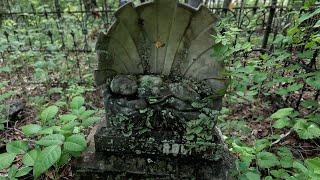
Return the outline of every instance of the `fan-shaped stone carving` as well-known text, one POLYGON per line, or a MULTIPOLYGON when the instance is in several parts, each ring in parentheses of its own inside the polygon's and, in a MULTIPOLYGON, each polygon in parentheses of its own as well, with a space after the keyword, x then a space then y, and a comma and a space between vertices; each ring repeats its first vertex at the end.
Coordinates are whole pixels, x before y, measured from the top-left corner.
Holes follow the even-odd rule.
POLYGON ((180 4, 175 0, 155 0, 152 2, 145 3, 139 6, 135 7, 133 3, 129 3, 120 8, 115 14, 116 20, 106 34, 102 33, 99 37, 96 48, 98 55, 99 62, 98 69, 95 73, 96 82, 99 85, 104 83, 108 77, 118 74, 130 74, 134 75, 141 74, 155 74, 175 77, 178 76, 203 81, 210 85, 212 89, 217 91, 224 88, 225 84, 222 77, 223 65, 211 57, 214 43, 211 36, 214 32, 213 27, 217 19, 206 7, 202 6, 196 9, 184 4, 180 4))

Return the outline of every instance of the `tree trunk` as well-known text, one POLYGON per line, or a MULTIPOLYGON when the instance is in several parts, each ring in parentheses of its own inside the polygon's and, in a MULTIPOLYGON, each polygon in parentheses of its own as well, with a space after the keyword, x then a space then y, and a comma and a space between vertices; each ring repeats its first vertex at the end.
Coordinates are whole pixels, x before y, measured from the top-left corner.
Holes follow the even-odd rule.
POLYGON ((188 4, 193 7, 196 8, 202 3, 204 2, 201 0, 188 0, 188 4))

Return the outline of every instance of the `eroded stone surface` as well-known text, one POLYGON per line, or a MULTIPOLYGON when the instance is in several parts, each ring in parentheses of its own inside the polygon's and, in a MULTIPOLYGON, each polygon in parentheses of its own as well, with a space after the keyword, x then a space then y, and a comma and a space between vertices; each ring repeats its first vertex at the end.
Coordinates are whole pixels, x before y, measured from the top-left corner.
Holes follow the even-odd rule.
POLYGON ((134 76, 120 75, 116 75, 112 80, 110 86, 111 91, 114 93, 122 95, 132 95, 136 93, 138 88, 137 81, 136 83, 136 79, 134 76))
POLYGON ((200 96, 190 85, 182 83, 173 83, 169 84, 170 91, 172 92, 174 96, 182 100, 188 101, 191 102, 195 101, 201 98, 200 97, 200 96))

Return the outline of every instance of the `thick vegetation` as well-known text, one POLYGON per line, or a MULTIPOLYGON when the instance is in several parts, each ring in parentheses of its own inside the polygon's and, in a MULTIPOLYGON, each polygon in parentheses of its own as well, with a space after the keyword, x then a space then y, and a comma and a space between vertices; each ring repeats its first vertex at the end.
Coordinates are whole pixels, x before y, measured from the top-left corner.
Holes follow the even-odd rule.
MULTIPOLYGON (((0 17, 0 122, 0 179, 36 178, 41 176, 50 179, 69 178, 73 176, 70 166, 70 160, 80 155, 87 147, 86 137, 92 126, 103 118, 103 102, 98 88, 93 85, 93 71, 96 61, 93 49, 97 33, 103 26, 111 23, 112 12, 105 13, 101 8, 93 9, 91 14, 67 13, 82 10, 82 6, 75 5, 78 1, 61 1, 60 7, 63 16, 57 18, 56 14, 39 14, 31 12, 44 12, 55 4, 51 1, 43 4, 38 0, 32 0, 33 7, 27 0, 21 0, 18 4, 12 5, 11 10, 17 12, 23 9, 24 13, 0 17), (16 106, 15 100, 19 100, 18 104, 26 104, 18 114, 9 114, 16 106)), ((299 5, 292 3, 287 14, 274 18, 279 22, 286 23, 285 19, 290 18, 289 24, 273 24, 273 30, 269 37, 267 48, 261 48, 263 31, 259 30, 256 22, 260 22, 269 8, 261 6, 256 12, 243 19, 245 25, 240 26, 238 17, 233 17, 234 6, 229 6, 228 13, 221 18, 217 26, 217 33, 211 37, 217 44, 213 49, 213 59, 225 62, 229 84, 218 124, 224 134, 230 149, 237 158, 234 176, 240 179, 254 180, 259 179, 320 179, 320 147, 319 143, 320 127, 319 97, 320 93, 319 49, 320 45, 320 8, 314 0, 307 0, 299 5)), ((111 9, 117 7, 117 3, 109 3, 111 9)), ((254 1, 245 4, 251 6, 254 1)))

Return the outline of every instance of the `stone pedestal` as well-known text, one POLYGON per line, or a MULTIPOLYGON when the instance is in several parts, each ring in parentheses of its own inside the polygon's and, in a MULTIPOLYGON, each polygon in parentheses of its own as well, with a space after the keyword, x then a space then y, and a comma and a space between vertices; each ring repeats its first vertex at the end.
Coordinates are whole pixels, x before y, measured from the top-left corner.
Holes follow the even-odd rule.
POLYGON ((99 129, 94 137, 95 144, 92 153, 87 153, 77 166, 77 178, 82 179, 90 178, 95 179, 126 179, 130 178, 137 179, 226 179, 232 163, 232 159, 215 126, 219 107, 220 107, 221 97, 208 96, 213 91, 204 84, 195 82, 177 77, 172 78, 150 75, 137 76, 127 75, 118 75, 108 81, 105 91, 105 103, 107 118, 107 125, 99 129))

